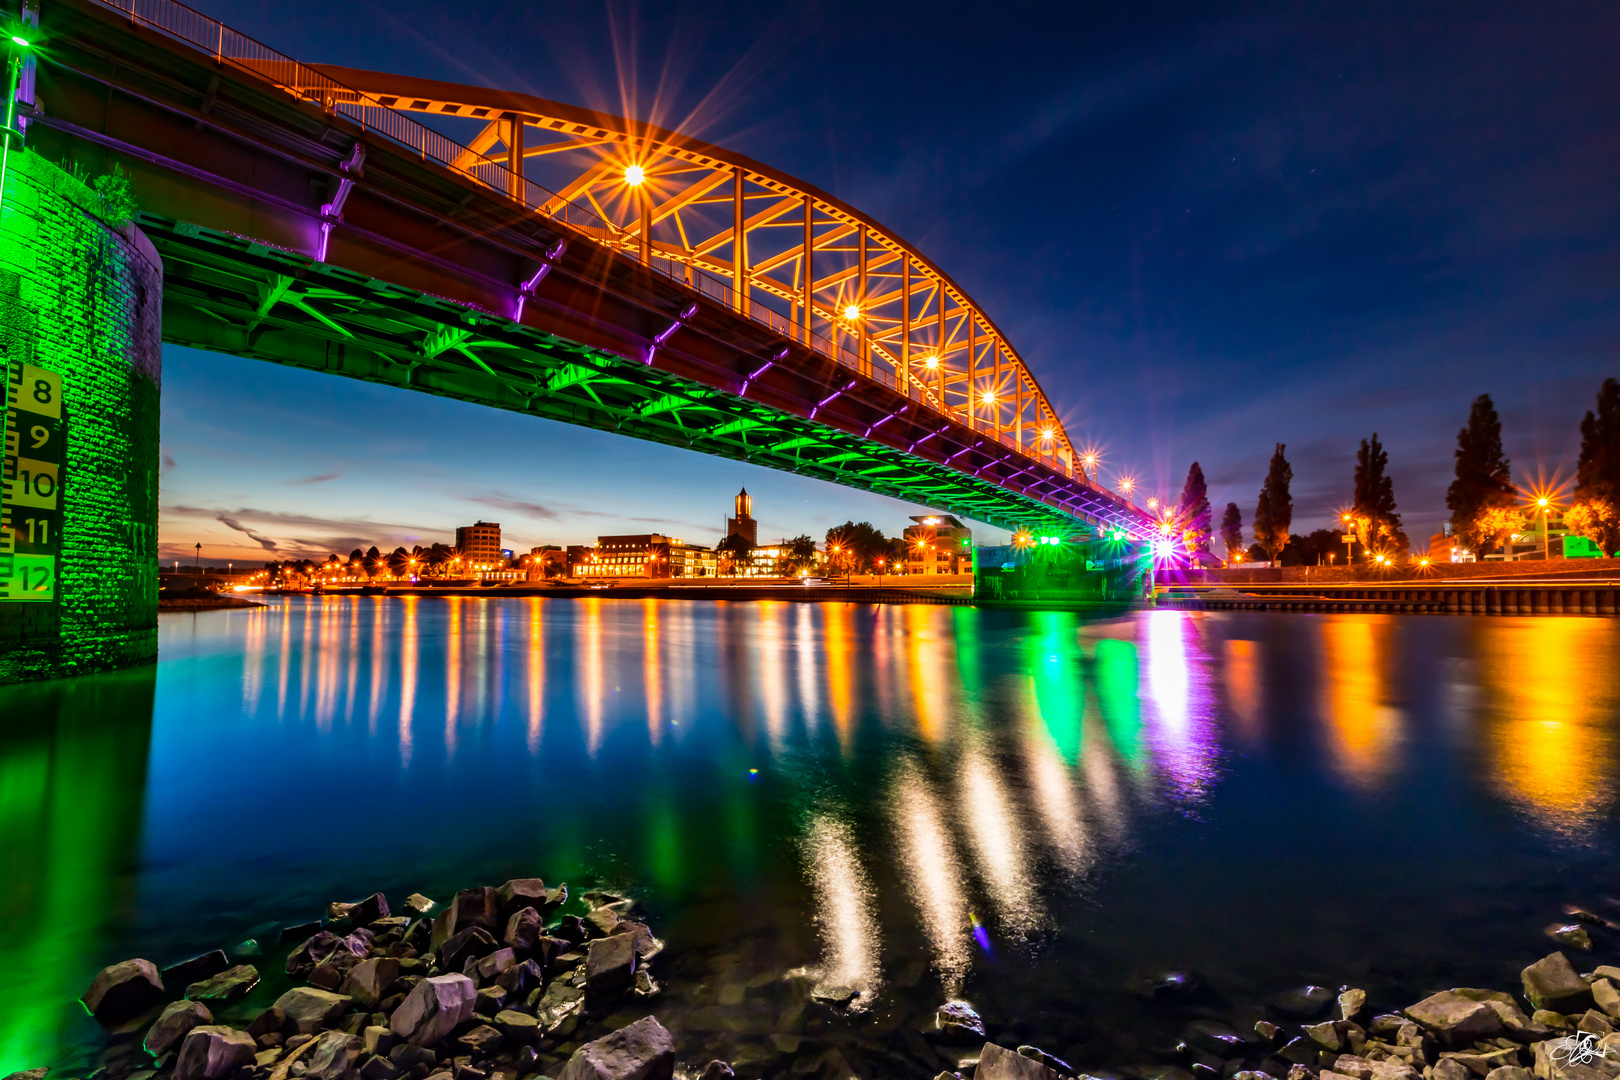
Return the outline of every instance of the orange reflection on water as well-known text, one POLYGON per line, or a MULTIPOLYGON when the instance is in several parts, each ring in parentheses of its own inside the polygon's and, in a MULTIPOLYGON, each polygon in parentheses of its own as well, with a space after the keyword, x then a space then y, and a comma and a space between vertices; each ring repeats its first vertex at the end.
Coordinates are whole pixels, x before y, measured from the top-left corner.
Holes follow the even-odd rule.
POLYGON ((1261 735, 1260 691, 1258 672, 1259 643, 1254 640, 1225 640, 1225 687, 1229 704, 1236 718, 1239 732, 1250 742, 1258 741, 1261 735))
POLYGON ((846 751, 850 748, 852 735, 852 679, 850 651, 854 640, 853 628, 854 608, 849 603, 836 602, 820 604, 825 622, 826 660, 830 703, 834 725, 841 743, 846 751))
POLYGON ((1379 785, 1395 765, 1395 753, 1402 735, 1402 713, 1391 703, 1388 670, 1391 660, 1391 638, 1395 631, 1393 615, 1337 615, 1324 618, 1321 623, 1323 648, 1323 713, 1329 745, 1336 767, 1351 783, 1370 788, 1379 785))
POLYGON ((578 663, 583 675, 579 686, 585 728, 587 752, 593 759, 599 749, 603 736, 603 711, 604 675, 602 631, 602 599, 595 597, 589 597, 575 602, 583 605, 583 632, 577 636, 579 654, 578 663))
POLYGON ((456 723, 460 708, 462 634, 462 597, 450 596, 444 600, 450 605, 446 646, 446 719, 445 742, 447 760, 453 758, 456 746, 456 723))
POLYGON ((757 678, 764 715, 767 737, 773 756, 779 756, 785 747, 787 732, 787 688, 786 637, 783 627, 786 608, 782 602, 766 600, 756 603, 758 628, 754 636, 757 662, 757 678))
POLYGON ((545 599, 531 596, 527 601, 529 612, 528 662, 527 667, 528 695, 528 716, 527 747, 531 754, 538 751, 542 735, 545 674, 543 610, 545 599))
POLYGON ((1481 625, 1478 651, 1485 703, 1484 738, 1496 785, 1547 827, 1573 832, 1587 826, 1606 811, 1612 799, 1615 765, 1613 714, 1620 685, 1616 659, 1620 656, 1620 626, 1611 620, 1570 617, 1495 619, 1481 625))
POLYGON ((418 673, 418 661, 417 596, 407 596, 400 599, 404 606, 403 625, 400 639, 401 673, 399 726, 399 740, 402 766, 409 765, 413 743, 413 719, 418 673))
POLYGON ((916 712, 918 733, 926 741, 937 744, 948 732, 950 677, 954 669, 945 656, 946 645, 937 629, 941 609, 926 605, 915 604, 903 606, 908 647, 904 654, 908 669, 912 701, 916 712))
POLYGON ((819 688, 818 673, 821 657, 818 647, 819 641, 814 629, 814 623, 819 605, 807 603, 797 604, 797 670, 800 707, 806 729, 813 734, 818 727, 819 711, 819 688))
POLYGON ((660 668, 659 641, 659 607, 660 601, 656 598, 649 597, 642 600, 643 616, 643 679, 646 708, 646 718, 650 742, 655 746, 659 744, 662 732, 662 682, 660 668))

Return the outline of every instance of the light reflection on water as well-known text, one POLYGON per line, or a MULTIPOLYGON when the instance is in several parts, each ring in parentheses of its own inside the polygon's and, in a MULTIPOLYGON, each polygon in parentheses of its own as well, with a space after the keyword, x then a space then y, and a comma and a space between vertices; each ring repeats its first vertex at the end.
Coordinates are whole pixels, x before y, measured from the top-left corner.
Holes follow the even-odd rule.
MULTIPOLYGON (((11 888, 0 902, 0 991, 30 1006, 0 1018, 0 1074, 31 1065, 55 1041, 84 1035, 83 1017, 37 1004, 70 1001, 102 964, 141 952, 162 964, 378 887, 403 895, 528 874, 637 886, 647 894, 672 958, 759 974, 802 966, 871 1000, 923 1012, 962 992, 1071 1024, 1049 1050, 1094 1065, 1120 1064, 1131 1045, 1121 1033, 1152 1022, 1118 993, 1128 972, 1146 965, 1192 966, 1242 985, 1276 989, 1304 976, 1349 980, 1360 962, 1373 989, 1455 961, 1437 924, 1476 936, 1517 933, 1467 906, 1480 889, 1550 903, 1620 892, 1597 868, 1613 862, 1620 621, 1591 619, 1423 619, 1150 613, 1110 620, 930 607, 526 599, 348 597, 275 600, 263 609, 163 617, 157 672, 0 691, 0 716, 27 718, 0 734, 0 852, 11 888), (1429 891, 1390 908, 1379 893, 1353 894, 1352 914, 1318 915, 1303 883, 1332 879, 1353 892, 1341 858, 1353 843, 1361 879, 1401 879, 1422 859, 1429 891), (935 973, 918 984, 895 973, 920 959, 935 973)), ((712 1002, 671 982, 659 1014, 673 1029, 712 1002)), ((1551 910, 1524 921, 1531 949, 1551 910)))

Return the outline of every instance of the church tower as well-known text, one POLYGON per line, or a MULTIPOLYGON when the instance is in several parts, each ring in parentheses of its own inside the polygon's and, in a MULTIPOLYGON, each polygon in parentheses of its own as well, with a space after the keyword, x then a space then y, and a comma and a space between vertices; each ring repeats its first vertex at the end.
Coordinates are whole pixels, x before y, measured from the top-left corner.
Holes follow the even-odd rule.
POLYGON ((752 514, 752 500, 744 487, 734 499, 735 516, 727 518, 727 536, 740 535, 747 540, 750 546, 757 546, 757 523, 752 514))

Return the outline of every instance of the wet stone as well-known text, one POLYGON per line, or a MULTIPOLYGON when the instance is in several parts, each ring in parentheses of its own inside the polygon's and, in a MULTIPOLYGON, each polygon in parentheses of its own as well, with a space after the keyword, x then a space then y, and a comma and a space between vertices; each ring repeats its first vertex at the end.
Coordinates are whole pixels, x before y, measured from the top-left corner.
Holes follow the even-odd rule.
POLYGON ((364 960, 351 969, 343 979, 337 991, 354 999, 357 1004, 368 1009, 374 1008, 398 980, 400 969, 400 962, 395 958, 378 957, 364 960))
POLYGON ((1549 924, 1544 930, 1545 934, 1561 944, 1588 952, 1592 951, 1593 946, 1590 934, 1586 927, 1578 923, 1549 924))
POLYGON ((1024 1056, 993 1043, 986 1042, 981 1050, 975 1072, 975 1080, 1060 1080, 1061 1075, 1058 1071, 1035 1059, 1024 1056))
POLYGON ((1478 1039, 1488 1038, 1502 1031, 1502 1019, 1489 1003, 1472 999, 1452 990, 1437 993, 1405 1009, 1408 1016, 1434 1034, 1444 1044, 1451 1047, 1463 1047, 1478 1039))
POLYGON ((674 1058, 673 1038, 654 1017, 645 1017, 605 1037, 585 1044, 571 1056, 558 1075, 558 1080, 670 1080, 673 1074, 674 1058))
POLYGON ((1578 1012, 1585 1009, 1591 1002, 1591 991, 1562 953, 1556 952, 1523 969, 1521 976, 1526 999, 1537 1009, 1547 1009, 1562 1013, 1578 1012))
POLYGON ((483 1023, 462 1035, 456 1041, 456 1045, 477 1057, 486 1057, 494 1055, 504 1044, 504 1035, 494 1027, 483 1023))
POLYGON ((108 966, 99 973, 80 999, 96 1019, 106 1026, 117 1026, 143 1017, 161 1004, 164 996, 164 986, 154 965, 143 959, 132 959, 108 966))
POLYGON ((308 1063, 302 1075, 305 1080, 343 1080, 354 1070, 364 1051, 363 1041, 355 1035, 340 1031, 328 1031, 318 1037, 313 1050, 309 1052, 308 1063))
POLYGON ((213 1017, 205 1005, 191 1001, 178 1001, 167 1005, 147 1033, 143 1042, 144 1049, 155 1058, 162 1056, 180 1045, 186 1034, 197 1026, 213 1024, 213 1017))
POLYGON ((1058 1073, 1071 1074, 1075 1072, 1069 1064, 1032 1045, 1021 1045, 1015 1050, 1019 1055, 1042 1064, 1058 1073))
POLYGON ((285 1016, 285 1024, 298 1034, 309 1035, 334 1024, 346 1009, 351 1000, 347 997, 314 987, 299 987, 286 992, 274 1004, 285 1016))
POLYGON ((532 1042, 540 1038, 541 1030, 539 1020, 525 1013, 512 1010, 505 1010, 495 1013, 492 1024, 500 1033, 513 1042, 524 1043, 532 1042))
POLYGON ((951 1000, 940 1006, 936 1011, 934 1018, 935 1029, 943 1037, 950 1040, 973 1041, 985 1038, 985 1031, 982 1019, 970 1003, 963 1000, 951 1000))
POLYGON ((221 1026, 203 1025, 192 1028, 186 1035, 176 1060, 173 1075, 174 1080, 218 1080, 254 1060, 257 1048, 252 1037, 245 1032, 221 1026))
POLYGON ((189 985, 184 994, 190 1000, 223 1003, 233 1002, 247 995, 260 981, 259 971, 253 966, 244 964, 230 967, 214 976, 189 985))
POLYGON ((411 992, 389 1019, 392 1032, 417 1046, 432 1046, 446 1038, 460 1025, 472 1017, 476 992, 471 979, 459 974, 449 974, 422 980, 411 992))
POLYGON ((587 987, 592 994, 607 994, 629 989, 633 982, 636 964, 635 942, 631 935, 618 935, 591 941, 588 946, 586 966, 587 987))

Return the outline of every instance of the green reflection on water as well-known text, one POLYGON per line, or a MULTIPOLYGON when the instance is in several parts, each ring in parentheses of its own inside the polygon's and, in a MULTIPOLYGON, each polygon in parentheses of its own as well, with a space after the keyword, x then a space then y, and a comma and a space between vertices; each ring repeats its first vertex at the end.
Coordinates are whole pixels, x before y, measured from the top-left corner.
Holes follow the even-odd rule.
POLYGON ((1138 693, 1138 653, 1135 643, 1106 637, 1097 642, 1095 654, 1095 686, 1100 707, 1112 741, 1121 758, 1136 772, 1141 773, 1147 766, 1141 741, 1141 717, 1138 693))
POLYGON ((1027 639, 1027 663, 1033 678, 1037 708, 1041 719, 1064 761, 1074 764, 1080 749, 1084 694, 1083 674, 1077 662, 1076 648, 1077 618, 1072 612, 1035 613, 1032 617, 1036 632, 1027 639))
POLYGON ((0 1011, 0 1075, 55 1061, 59 1049, 86 1033, 90 1022, 71 1006, 92 978, 111 923, 129 914, 132 869, 140 834, 155 683, 155 668, 0 690, 0 716, 7 718, 0 732, 0 864, 7 887, 0 891, 0 955, 7 957, 5 1002, 0 1011))

